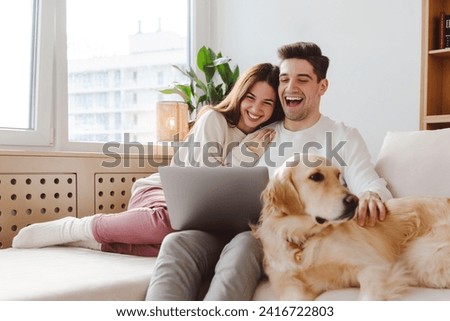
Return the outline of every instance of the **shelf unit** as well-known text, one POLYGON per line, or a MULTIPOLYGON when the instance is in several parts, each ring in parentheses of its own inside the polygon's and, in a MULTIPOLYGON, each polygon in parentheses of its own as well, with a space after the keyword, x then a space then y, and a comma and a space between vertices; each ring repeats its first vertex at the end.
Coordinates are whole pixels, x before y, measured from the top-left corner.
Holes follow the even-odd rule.
POLYGON ((422 59, 421 82, 421 105, 420 128, 425 130, 446 128, 450 128, 450 48, 442 49, 438 49, 439 27, 439 15, 442 10, 450 15, 450 0, 422 0, 422 59))

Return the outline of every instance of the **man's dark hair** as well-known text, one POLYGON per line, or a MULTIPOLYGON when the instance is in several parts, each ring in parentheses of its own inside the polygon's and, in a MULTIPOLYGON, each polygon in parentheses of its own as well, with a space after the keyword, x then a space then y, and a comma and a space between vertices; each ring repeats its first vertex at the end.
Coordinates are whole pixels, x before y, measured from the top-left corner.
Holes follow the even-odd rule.
POLYGON ((319 81, 326 78, 326 76, 329 64, 329 58, 323 55, 319 46, 314 43, 310 42, 297 42, 292 44, 284 45, 278 49, 278 56, 282 61, 288 59, 296 58, 299 59, 303 59, 309 62, 313 67, 314 72, 317 76, 319 81))

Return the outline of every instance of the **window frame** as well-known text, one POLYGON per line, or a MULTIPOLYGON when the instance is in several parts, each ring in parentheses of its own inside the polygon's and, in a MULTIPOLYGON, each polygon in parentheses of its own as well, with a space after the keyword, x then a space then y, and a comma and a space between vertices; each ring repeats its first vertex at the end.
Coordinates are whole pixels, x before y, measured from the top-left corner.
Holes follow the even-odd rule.
POLYGON ((37 23, 33 32, 34 41, 32 63, 35 73, 33 76, 31 90, 33 92, 30 104, 34 107, 31 113, 31 121, 33 129, 22 129, 0 128, 0 145, 10 146, 19 145, 42 146, 52 146, 54 143, 54 133, 53 126, 54 122, 53 113, 53 97, 52 82, 54 53, 53 48, 55 39, 53 36, 55 28, 55 17, 53 10, 56 0, 35 0, 35 19, 37 19, 37 23), (45 37, 42 35, 50 35, 45 37))

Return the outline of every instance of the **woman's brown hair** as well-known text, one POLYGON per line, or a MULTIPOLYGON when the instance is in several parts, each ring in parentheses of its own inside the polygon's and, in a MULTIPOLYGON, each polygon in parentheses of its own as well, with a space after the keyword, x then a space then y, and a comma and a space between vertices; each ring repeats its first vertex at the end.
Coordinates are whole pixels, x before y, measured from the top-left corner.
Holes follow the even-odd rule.
POLYGON ((205 111, 209 109, 215 110, 223 114, 231 128, 237 126, 241 116, 240 107, 242 101, 253 86, 258 82, 266 82, 274 89, 276 98, 273 113, 270 119, 259 126, 261 127, 278 120, 282 120, 284 116, 278 96, 279 74, 279 67, 271 64, 272 63, 260 63, 250 68, 243 74, 239 78, 228 95, 225 98, 222 102, 214 106, 205 106, 199 114, 199 116, 205 111))

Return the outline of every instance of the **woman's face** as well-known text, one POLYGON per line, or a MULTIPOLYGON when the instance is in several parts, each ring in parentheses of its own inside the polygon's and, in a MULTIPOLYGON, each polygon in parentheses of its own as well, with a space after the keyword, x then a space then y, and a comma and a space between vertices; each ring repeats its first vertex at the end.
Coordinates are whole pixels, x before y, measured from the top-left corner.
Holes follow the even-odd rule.
POLYGON ((276 97, 277 93, 266 81, 258 81, 249 90, 242 101, 240 107, 241 116, 237 127, 245 133, 249 133, 255 130, 258 126, 267 121, 271 117, 275 107, 276 97))

